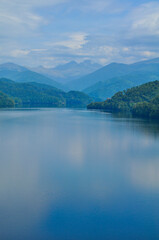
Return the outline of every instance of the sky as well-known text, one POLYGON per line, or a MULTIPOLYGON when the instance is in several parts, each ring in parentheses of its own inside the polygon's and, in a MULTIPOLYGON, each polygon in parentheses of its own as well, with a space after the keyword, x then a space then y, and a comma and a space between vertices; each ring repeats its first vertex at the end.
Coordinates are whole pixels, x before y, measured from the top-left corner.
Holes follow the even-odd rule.
POLYGON ((0 63, 11 62, 26 66, 33 67, 41 65, 45 67, 52 67, 72 61, 80 62, 87 60, 105 65, 113 62, 132 63, 138 61, 159 57, 159 0, 149 1, 151 0, 0 0, 0 63))

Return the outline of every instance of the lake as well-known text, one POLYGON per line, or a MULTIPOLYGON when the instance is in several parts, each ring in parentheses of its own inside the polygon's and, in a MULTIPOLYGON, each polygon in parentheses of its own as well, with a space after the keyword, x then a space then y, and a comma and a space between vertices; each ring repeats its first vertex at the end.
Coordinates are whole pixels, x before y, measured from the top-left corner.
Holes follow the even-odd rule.
POLYGON ((69 109, 17 109, 0 111, 0 240, 7 240, 114 240, 159 240, 159 124, 150 121, 128 118, 101 112, 69 109))

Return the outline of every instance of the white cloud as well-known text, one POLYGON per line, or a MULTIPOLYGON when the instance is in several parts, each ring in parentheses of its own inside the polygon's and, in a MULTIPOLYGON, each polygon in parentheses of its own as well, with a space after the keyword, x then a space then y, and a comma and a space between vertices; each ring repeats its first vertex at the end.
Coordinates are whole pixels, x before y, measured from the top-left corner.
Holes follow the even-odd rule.
POLYGON ((107 58, 101 58, 100 57, 99 62, 101 65, 106 65, 108 62, 107 58))
POLYGON ((49 46, 60 46, 68 48, 72 50, 75 50, 82 49, 83 45, 84 45, 89 42, 88 41, 87 38, 88 34, 79 32, 74 32, 76 33, 73 33, 66 37, 67 39, 63 41, 51 42, 53 43, 48 43, 49 46))
POLYGON ((110 57, 113 56, 118 53, 119 49, 118 51, 118 48, 111 46, 101 46, 99 49, 100 53, 102 53, 102 54, 110 57))
POLYGON ((38 53, 47 51, 47 49, 31 49, 30 52, 37 52, 38 53))
POLYGON ((88 59, 105 64, 112 62, 120 62, 131 63, 140 60, 159 56, 159 47, 157 39, 159 40, 159 3, 150 1, 149 3, 141 5, 139 0, 138 6, 129 8, 125 0, 72 0, 0 0, 0 62, 13 61, 18 63, 38 65, 50 65, 73 60, 80 61, 88 59), (62 3, 67 3, 56 8, 54 6, 62 3), (128 10, 122 15, 121 13, 124 9, 128 10), (86 17, 88 17, 88 22, 85 23, 86 17), (156 41, 155 46, 152 41, 156 41), (80 16, 81 22, 78 22, 80 16), (119 14, 111 15, 118 12, 119 14))
POLYGON ((30 33, 38 27, 42 25, 47 23, 46 19, 35 12, 36 8, 46 6, 59 4, 67 0, 14 0, 0 0, 0 32, 1 36, 5 35, 6 36, 18 36, 25 33, 28 34, 29 30, 31 32, 30 33))
POLYGON ((128 47, 124 47, 122 48, 123 52, 129 52, 130 48, 128 47))
POLYGON ((19 57, 24 56, 29 54, 31 52, 29 50, 25 50, 15 49, 17 50, 13 50, 10 55, 13 57, 19 57))
POLYGON ((132 22, 131 31, 135 32, 136 34, 143 35, 159 35, 159 2, 149 2, 149 3, 141 5, 132 12, 132 22))
POLYGON ((143 51, 142 53, 141 51, 141 55, 142 55, 146 57, 155 57, 156 56, 156 52, 147 51, 143 51))

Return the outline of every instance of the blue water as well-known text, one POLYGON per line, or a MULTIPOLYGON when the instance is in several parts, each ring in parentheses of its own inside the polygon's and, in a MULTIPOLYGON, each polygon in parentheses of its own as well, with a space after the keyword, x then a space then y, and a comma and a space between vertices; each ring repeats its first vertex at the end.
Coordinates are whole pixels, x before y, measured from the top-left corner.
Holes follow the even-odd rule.
POLYGON ((82 110, 56 109, 30 109, 26 110, 12 110, 0 111, 0 240, 7 240, 98 240, 159 240, 159 124, 143 120, 120 117, 105 113, 82 110))

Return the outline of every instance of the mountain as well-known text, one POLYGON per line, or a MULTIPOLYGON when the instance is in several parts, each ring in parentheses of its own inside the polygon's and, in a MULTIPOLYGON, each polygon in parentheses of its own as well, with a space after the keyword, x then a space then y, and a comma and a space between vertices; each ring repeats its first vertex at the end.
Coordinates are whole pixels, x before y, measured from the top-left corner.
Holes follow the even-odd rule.
POLYGON ((8 78, 14 81, 19 82, 34 82, 47 84, 58 88, 63 88, 63 86, 52 79, 49 78, 41 74, 31 71, 28 69, 19 65, 12 63, 6 63, 0 65, 0 77, 3 78, 8 78))
POLYGON ((83 77, 73 81, 69 82, 67 85, 68 88, 76 90, 82 90, 98 82, 99 81, 105 81, 111 78, 120 76, 125 74, 131 72, 131 67, 130 69, 129 65, 124 64, 112 63, 108 65, 104 67, 103 67, 96 71, 83 77))
POLYGON ((84 90, 85 93, 96 99, 102 100, 112 97, 116 92, 121 91, 128 88, 151 81, 155 81, 155 80, 159 79, 159 65, 157 70, 152 72, 144 71, 133 72, 129 74, 122 76, 106 80, 108 81, 99 82, 84 90))
POLYGON ((27 83, 18 83, 8 79, 2 78, 0 80, 0 91, 8 95, 15 102, 15 106, 20 107, 86 107, 86 105, 90 103, 92 100, 89 96, 84 93, 73 91, 67 93, 63 91, 53 87, 45 84, 41 84, 33 82, 27 83))
POLYGON ((147 82, 151 80, 152 81, 159 79, 159 58, 155 58, 157 59, 153 59, 146 61, 139 62, 132 64, 127 64, 113 63, 106 66, 92 73, 77 80, 72 81, 66 85, 71 89, 80 90, 81 90, 93 97, 97 99, 103 99, 103 100, 108 97, 111 97, 115 92, 123 90, 126 88, 128 88, 147 82))
POLYGON ((87 106, 88 109, 101 109, 105 111, 114 112, 131 112, 134 116, 141 117, 155 118, 159 119, 159 81, 154 81, 135 87, 131 88, 122 92, 121 91, 116 93, 113 97, 103 102, 98 102, 92 103, 87 106))
POLYGON ((138 62, 137 62, 131 65, 137 65, 138 66, 143 64, 144 65, 155 64, 159 64, 159 58, 155 58, 147 60, 146 60, 138 62))
POLYGON ((56 80, 58 82, 65 84, 70 81, 81 77, 95 71, 100 68, 101 68, 101 65, 96 63, 92 63, 91 61, 87 60, 86 61, 79 63, 72 61, 68 63, 61 65, 58 66, 54 68, 46 68, 42 66, 40 66, 36 68, 32 68, 31 70, 44 75, 50 78, 52 78, 56 80))
POLYGON ((8 69, 8 71, 23 72, 28 70, 28 69, 19 65, 12 63, 8 62, 8 63, 1 64, 0 67, 0 71, 7 71, 8 69))

